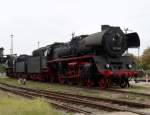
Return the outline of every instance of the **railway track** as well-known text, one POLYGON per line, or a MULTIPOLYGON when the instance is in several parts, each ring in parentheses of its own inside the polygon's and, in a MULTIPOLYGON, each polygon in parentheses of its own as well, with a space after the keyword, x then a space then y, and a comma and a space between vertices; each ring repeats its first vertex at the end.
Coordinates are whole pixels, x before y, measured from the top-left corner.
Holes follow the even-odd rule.
MULTIPOLYGON (((27 89, 28 90, 22 90, 22 88, 20 88, 20 89, 16 87, 15 89, 12 85, 13 88, 10 87, 12 86, 6 86, 8 87, 2 86, 0 86, 0 88, 1 90, 10 92, 15 94, 20 95, 29 99, 32 99, 38 97, 45 97, 45 96, 32 91, 32 92, 27 89)), ((60 108, 69 112, 83 113, 87 115, 91 115, 92 113, 93 112, 89 111, 76 107, 69 105, 66 103, 61 103, 57 101, 46 99, 46 103, 47 102, 52 105, 56 107, 56 108, 60 108)))
POLYGON ((108 89, 108 91, 119 93, 130 94, 138 95, 145 96, 149 96, 150 98, 150 94, 146 93, 140 93, 136 92, 128 91, 117 89, 108 89))
MULTIPOLYGON (((117 93, 130 94, 143 96, 147 96, 150 97, 150 92, 149 94, 147 93, 141 93, 137 92, 129 91, 118 89, 109 88, 104 90, 107 91, 117 93)), ((99 91, 100 90, 99 87, 92 87, 88 88, 84 86, 79 86, 81 87, 75 86, 71 86, 77 88, 82 88, 86 89, 90 90, 88 89, 94 90, 98 90, 99 91)))
POLYGON ((65 109, 67 108, 69 110, 81 113, 89 114, 93 114, 92 113, 91 111, 87 111, 83 109, 74 107, 71 107, 70 104, 68 106, 68 103, 81 105, 87 106, 92 108, 103 109, 109 111, 125 111, 135 113, 141 115, 150 115, 149 113, 145 113, 138 110, 136 109, 150 108, 150 104, 138 103, 123 101, 108 99, 99 98, 84 96, 70 94, 54 92, 50 91, 41 90, 25 88, 14 86, 3 83, 0 85, 0 89, 7 91, 8 91, 21 95, 31 98, 38 97, 43 97, 49 100, 47 101, 53 105, 58 106, 65 109), (63 103, 61 102, 66 103, 60 105, 60 102, 63 103))
MULTIPOLYGON (((136 95, 146 96, 150 97, 150 92, 149 94, 147 93, 141 93, 130 91, 123 90, 119 89, 110 88, 106 89, 108 88, 104 89, 106 91, 117 93, 131 94, 136 95)), ((70 87, 77 88, 81 88, 89 90, 89 89, 93 90, 97 90, 97 91, 101 90, 103 89, 101 89, 98 87, 93 87, 79 86, 72 86, 70 87)))

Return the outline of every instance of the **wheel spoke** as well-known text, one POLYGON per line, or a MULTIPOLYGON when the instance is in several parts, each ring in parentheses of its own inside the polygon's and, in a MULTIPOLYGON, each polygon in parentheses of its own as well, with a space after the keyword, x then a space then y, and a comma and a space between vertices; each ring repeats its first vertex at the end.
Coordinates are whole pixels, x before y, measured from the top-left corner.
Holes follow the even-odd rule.
POLYGON ((120 87, 123 88, 127 87, 128 83, 127 79, 128 80, 129 79, 123 78, 121 78, 120 83, 120 87))
POLYGON ((99 84, 98 82, 100 89, 105 89, 107 86, 107 82, 105 78, 101 78, 100 80, 99 78, 99 84))
POLYGON ((71 78, 72 79, 67 79, 67 84, 69 85, 73 85, 73 79, 71 78))
POLYGON ((107 81, 107 87, 110 88, 112 87, 112 81, 113 80, 109 79, 107 81))
POLYGON ((60 84, 64 84, 65 83, 65 79, 62 77, 58 77, 59 82, 60 84))
POLYGON ((54 77, 50 76, 49 79, 51 84, 52 83, 54 82, 54 77))
POLYGON ((93 85, 93 81, 89 79, 85 81, 87 82, 86 83, 87 87, 91 87, 93 85))

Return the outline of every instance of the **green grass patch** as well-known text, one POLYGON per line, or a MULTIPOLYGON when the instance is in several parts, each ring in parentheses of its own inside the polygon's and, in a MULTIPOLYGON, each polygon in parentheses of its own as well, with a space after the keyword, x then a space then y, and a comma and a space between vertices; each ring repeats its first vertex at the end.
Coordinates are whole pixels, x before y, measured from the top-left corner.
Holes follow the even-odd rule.
POLYGON ((22 98, 14 98, 10 96, 1 96, 0 103, 0 115, 64 115, 64 113, 60 112, 59 112, 55 109, 52 107, 42 99, 38 99, 30 100, 22 98))

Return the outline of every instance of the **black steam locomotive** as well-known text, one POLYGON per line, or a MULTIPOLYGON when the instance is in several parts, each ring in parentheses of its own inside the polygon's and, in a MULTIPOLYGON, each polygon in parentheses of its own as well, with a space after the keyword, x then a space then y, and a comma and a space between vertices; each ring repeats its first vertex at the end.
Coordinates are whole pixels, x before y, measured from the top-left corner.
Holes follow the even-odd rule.
POLYGON ((101 88, 111 87, 113 84, 117 84, 121 87, 127 87, 129 78, 135 77, 137 76, 136 67, 134 61, 131 57, 124 55, 128 48, 134 48, 140 46, 140 42, 139 37, 137 33, 132 33, 126 34, 118 27, 114 27, 107 25, 103 25, 101 31, 90 35, 84 35, 73 37, 70 42, 66 43, 56 43, 34 50, 31 56, 27 55, 21 55, 14 60, 13 67, 13 74, 11 69, 6 73, 10 76, 19 77, 23 77, 28 79, 44 81, 57 82, 61 84, 68 83, 66 84, 72 85, 70 84, 87 85, 88 87, 97 85, 101 88))

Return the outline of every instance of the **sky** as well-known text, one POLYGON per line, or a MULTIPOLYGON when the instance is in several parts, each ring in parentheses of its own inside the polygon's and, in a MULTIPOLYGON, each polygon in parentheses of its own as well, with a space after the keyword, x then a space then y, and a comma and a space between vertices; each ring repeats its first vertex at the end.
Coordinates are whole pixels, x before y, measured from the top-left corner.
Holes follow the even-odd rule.
MULTIPOLYGON (((11 40, 10 35, 13 34, 14 36, 13 40, 14 44, 14 53, 19 54, 31 54, 33 50, 38 47, 38 40, 40 43, 40 47, 45 46, 54 42, 66 42, 70 40, 72 32, 75 32, 75 35, 85 34, 89 34, 101 31, 101 25, 108 24, 114 26, 120 26, 122 29, 127 28, 139 34, 141 41, 140 53, 141 55, 144 49, 150 46, 150 0, 0 0, 0 47, 4 47, 5 51, 5 55, 10 53, 10 48, 11 40)), ((132 53, 137 54, 137 49, 132 50, 128 51, 132 53)))

